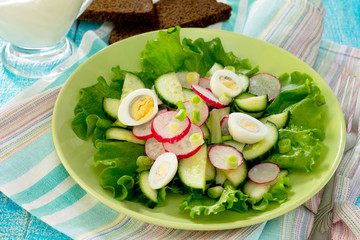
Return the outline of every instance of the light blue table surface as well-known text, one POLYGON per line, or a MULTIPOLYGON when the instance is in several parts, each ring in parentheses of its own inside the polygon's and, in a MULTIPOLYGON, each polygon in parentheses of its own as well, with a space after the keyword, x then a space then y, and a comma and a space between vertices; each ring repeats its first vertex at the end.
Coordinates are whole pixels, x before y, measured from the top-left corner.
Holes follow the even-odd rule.
MULTIPOLYGON (((17 205, 0 192, 0 239, 39 239, 66 240, 70 238, 54 229, 50 226, 35 217, 17 205)), ((323 40, 330 40, 338 43, 355 47, 360 49, 360 0, 354 0, 340 1, 336 0, 322 0, 326 10, 325 24, 323 36, 323 40)), ((13 94, 9 93, 8 99, 2 99, 0 106, 13 97, 13 94)), ((5 89, 0 89, 2 92, 5 89)))

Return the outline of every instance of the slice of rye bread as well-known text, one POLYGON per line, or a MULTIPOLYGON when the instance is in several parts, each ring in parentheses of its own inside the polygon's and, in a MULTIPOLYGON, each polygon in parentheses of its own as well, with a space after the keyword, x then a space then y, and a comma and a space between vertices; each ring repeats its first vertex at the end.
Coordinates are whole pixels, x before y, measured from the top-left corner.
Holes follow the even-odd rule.
POLYGON ((110 45, 118 41, 134 35, 154 30, 165 29, 176 26, 187 27, 205 27, 215 23, 230 19, 232 7, 224 3, 220 3, 215 0, 160 0, 154 4, 156 9, 157 21, 155 24, 136 24, 118 23, 111 32, 108 41, 110 45))
POLYGON ((88 20, 95 21, 112 22, 116 23, 121 22, 132 22, 130 23, 148 22, 152 23, 156 22, 156 17, 154 5, 152 0, 94 0, 79 18, 79 20, 88 20))

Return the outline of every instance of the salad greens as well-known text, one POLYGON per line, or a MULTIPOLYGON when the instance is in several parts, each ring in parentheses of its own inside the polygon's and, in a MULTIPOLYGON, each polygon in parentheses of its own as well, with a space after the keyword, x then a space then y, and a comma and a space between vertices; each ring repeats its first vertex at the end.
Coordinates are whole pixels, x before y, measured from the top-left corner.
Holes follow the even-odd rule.
MULTIPOLYGON (((114 119, 107 115, 103 109, 103 98, 109 98, 120 99, 126 71, 117 66, 112 69, 113 77, 109 84, 100 76, 97 84, 80 90, 81 97, 74 111, 75 116, 72 122, 72 129, 79 138, 85 140, 92 138, 96 151, 93 157, 95 167, 101 169, 100 183, 103 187, 112 190, 115 199, 141 202, 149 206, 144 198, 138 197, 139 191, 136 186, 138 176, 136 161, 139 156, 145 155, 143 145, 122 141, 106 140, 105 135, 106 130, 116 124, 114 119)), ((323 108, 325 101, 319 89, 309 75, 297 72, 283 74, 279 77, 282 87, 281 92, 266 109, 265 115, 290 111, 291 117, 287 127, 283 129, 279 129, 280 139, 291 139, 291 150, 285 153, 280 153, 278 149, 266 160, 278 164, 281 168, 311 172, 313 166, 319 158, 324 137, 323 108)), ((166 73, 183 71, 198 72, 202 78, 216 62, 226 66, 233 66, 237 73, 242 73, 249 77, 259 71, 259 66, 253 67, 248 59, 235 56, 232 52, 226 52, 219 38, 207 41, 201 38, 194 40, 184 38, 181 42, 179 26, 168 30, 159 32, 156 40, 149 40, 141 53, 141 72, 132 72, 144 82, 147 88, 151 88, 156 78, 166 73)), ((161 188, 158 195, 159 201, 158 206, 166 204, 165 199, 167 190, 177 193, 188 194, 180 206, 180 210, 189 210, 191 217, 202 214, 207 215, 224 211, 228 209, 239 212, 245 212, 251 209, 259 211, 266 210, 270 202, 281 203, 287 200, 287 192, 286 188, 290 186, 289 178, 283 174, 277 182, 262 199, 258 202, 230 184, 226 184, 222 195, 217 199, 213 199, 201 194, 190 191, 182 185, 177 176, 167 187, 161 188)))

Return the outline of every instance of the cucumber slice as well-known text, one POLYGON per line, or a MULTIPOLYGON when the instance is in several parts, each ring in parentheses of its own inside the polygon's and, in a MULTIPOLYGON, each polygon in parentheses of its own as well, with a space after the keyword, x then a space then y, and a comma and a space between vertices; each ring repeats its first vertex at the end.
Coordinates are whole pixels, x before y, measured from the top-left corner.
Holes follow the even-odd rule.
POLYGON ((267 106, 268 102, 268 99, 267 95, 263 95, 259 96, 255 96, 243 97, 236 98, 234 101, 238 108, 244 111, 249 112, 261 112, 265 110, 267 106))
POLYGON ((206 166, 208 162, 207 155, 207 148, 204 144, 197 153, 192 156, 188 158, 180 159, 179 161, 178 172, 180 179, 184 185, 192 191, 204 193, 206 186, 206 166))
POLYGON ((241 91, 245 92, 248 91, 250 85, 250 81, 248 77, 247 76, 242 74, 238 74, 239 78, 240 77, 243 84, 243 90, 241 91))
POLYGON ((216 170, 216 176, 215 181, 217 185, 222 185, 224 184, 226 180, 226 176, 224 171, 220 169, 215 168, 216 170))
POLYGON ((210 133, 208 127, 207 128, 206 124, 201 125, 200 127, 202 131, 204 136, 204 140, 205 140, 209 139, 210 135, 210 133))
POLYGON ((119 99, 109 98, 104 98, 103 101, 103 108, 104 110, 111 118, 116 119, 117 119, 118 115, 118 111, 121 101, 119 99))
POLYGON ((197 95, 193 90, 185 88, 182 89, 185 101, 189 101, 193 96, 197 96, 197 95))
POLYGON ((270 185, 268 184, 257 184, 249 180, 244 184, 243 191, 245 191, 243 192, 251 198, 253 198, 257 201, 256 202, 260 201, 263 197, 265 193, 267 193, 270 189, 270 185))
POLYGON ((145 144, 145 140, 143 140, 136 138, 133 134, 131 130, 121 128, 117 128, 113 127, 106 130, 105 135, 106 139, 111 139, 115 140, 126 141, 135 143, 140 144, 145 144))
POLYGON ((172 73, 165 74, 161 76, 155 80, 155 90, 158 96, 163 103, 171 107, 176 108, 177 108, 176 102, 180 101, 184 102, 185 100, 182 87, 176 74, 176 73, 172 72, 172 73))
POLYGON ((223 144, 226 145, 231 146, 238 150, 240 152, 242 152, 244 148, 245 144, 243 143, 237 142, 239 141, 230 140, 228 141, 224 141, 223 144))
POLYGON ((274 123, 278 128, 285 128, 287 125, 290 119, 290 113, 291 112, 287 111, 285 112, 284 112, 277 114, 270 115, 266 117, 259 119, 261 122, 266 123, 266 121, 270 121, 274 123))
POLYGON ((209 160, 208 160, 206 164, 206 180, 207 182, 215 179, 215 167, 211 164, 209 160))
POLYGON ((142 88, 146 88, 145 84, 144 84, 140 78, 135 75, 131 73, 126 73, 123 85, 122 90, 121 100, 125 98, 129 93, 135 90, 142 88))
POLYGON ((221 143, 222 142, 221 127, 220 122, 222 118, 220 115, 220 109, 217 109, 215 108, 211 110, 208 118, 206 122, 208 128, 210 133, 210 143, 215 144, 221 143))
POLYGON ((145 85, 140 78, 135 75, 131 73, 126 73, 122 89, 122 94, 120 99, 108 98, 104 98, 103 103, 103 108, 104 110, 111 118, 116 119, 118 118, 118 110, 122 99, 124 99, 129 93, 133 91, 141 88, 145 88, 145 85))
POLYGON ((141 202, 142 202, 147 206, 151 208, 154 208, 158 203, 157 194, 158 194, 157 190, 153 189, 150 187, 149 178, 149 171, 144 171, 139 174, 139 182, 138 182, 140 189, 141 193, 139 198, 141 202))
POLYGON ((224 170, 225 175, 226 177, 235 188, 236 188, 246 179, 247 175, 247 168, 245 163, 243 162, 242 164, 235 169, 229 170, 224 170))
POLYGON ((245 145, 245 146, 242 152, 243 154, 244 159, 248 161, 260 159, 260 160, 264 159, 269 156, 276 145, 278 141, 279 137, 278 129, 274 123, 267 121, 265 124, 268 130, 268 132, 262 140, 256 143, 252 144, 245 145))
POLYGON ((244 110, 239 108, 237 104, 235 102, 235 100, 234 100, 231 106, 231 111, 234 112, 241 112, 249 115, 255 118, 261 118, 264 114, 265 111, 256 112, 252 112, 244 111, 244 110))

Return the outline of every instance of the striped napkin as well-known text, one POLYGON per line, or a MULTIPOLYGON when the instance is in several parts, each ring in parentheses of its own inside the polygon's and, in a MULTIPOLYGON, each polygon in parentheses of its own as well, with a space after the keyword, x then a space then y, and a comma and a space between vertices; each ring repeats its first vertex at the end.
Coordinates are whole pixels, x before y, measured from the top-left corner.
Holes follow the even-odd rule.
MULTIPOLYGON (((50 80, 40 79, 32 83, 18 78, 0 69, 1 84, 13 84, 13 88, 22 93, 15 97, 10 93, 1 98, 2 107, 0 111, 0 191, 26 210, 69 237, 79 239, 291 239, 306 239, 312 228, 314 217, 321 199, 322 191, 302 206, 284 215, 269 221, 255 225, 238 229, 218 231, 191 231, 167 228, 154 225, 118 213, 99 202, 81 188, 69 175, 60 162, 52 140, 51 123, 54 104, 61 87, 73 70, 92 55, 107 46, 107 37, 114 25, 107 23, 78 22, 69 33, 79 47, 78 55, 64 63, 72 67, 58 78, 50 80), (22 84, 14 86, 15 79, 22 84)), ((334 89, 338 84, 345 85, 347 77, 359 75, 360 57, 360 50, 321 40, 325 10, 320 0, 228 0, 227 3, 233 7, 232 15, 229 21, 216 24, 209 27, 241 33, 261 39, 281 47, 302 59, 316 70, 328 83, 334 89)), ((359 160, 360 144, 344 156, 338 172, 339 176, 337 184, 335 215, 332 235, 334 239, 355 239, 360 237, 360 187, 360 175, 359 160)), ((360 78, 352 78, 357 89, 360 83, 360 78)), ((0 47, 4 44, 0 40, 0 47)), ((339 99, 347 96, 343 94, 339 99)))

